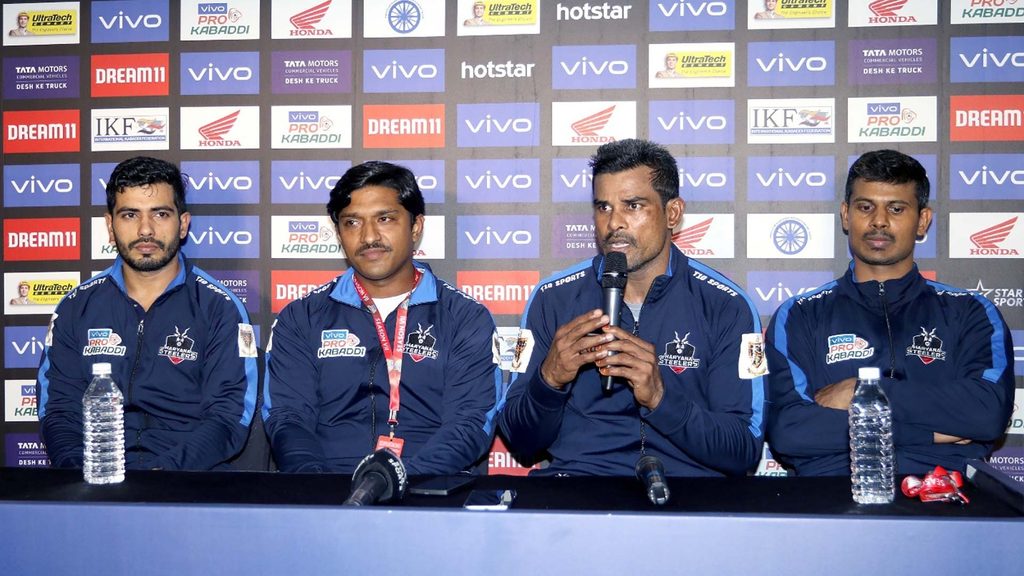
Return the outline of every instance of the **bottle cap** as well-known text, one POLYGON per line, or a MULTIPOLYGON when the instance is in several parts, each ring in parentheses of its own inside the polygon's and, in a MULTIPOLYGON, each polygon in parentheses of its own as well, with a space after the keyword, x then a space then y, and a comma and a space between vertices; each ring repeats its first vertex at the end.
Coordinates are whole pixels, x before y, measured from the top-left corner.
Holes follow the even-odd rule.
POLYGON ((880 369, 876 367, 861 367, 858 371, 858 379, 863 380, 876 380, 880 379, 880 369))
POLYGON ((109 375, 112 373, 111 364, 106 362, 102 363, 94 363, 92 367, 92 375, 109 375))

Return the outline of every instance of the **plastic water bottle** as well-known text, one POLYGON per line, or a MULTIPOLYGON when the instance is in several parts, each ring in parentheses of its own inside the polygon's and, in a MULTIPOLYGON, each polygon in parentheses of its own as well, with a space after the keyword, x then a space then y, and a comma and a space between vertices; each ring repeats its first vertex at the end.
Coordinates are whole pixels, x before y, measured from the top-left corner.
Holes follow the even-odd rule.
POLYGON ((894 496, 894 451, 892 437, 892 420, 889 402, 879 383, 880 373, 878 368, 866 367, 859 369, 855 391, 849 410, 849 424, 851 455, 851 476, 853 500, 860 504, 892 503, 894 496))
POLYGON ((125 476, 124 422, 123 411, 123 395, 111 377, 111 363, 97 363, 92 366, 93 378, 83 397, 84 435, 84 464, 83 469, 85 481, 91 484, 108 484, 122 482, 125 476))

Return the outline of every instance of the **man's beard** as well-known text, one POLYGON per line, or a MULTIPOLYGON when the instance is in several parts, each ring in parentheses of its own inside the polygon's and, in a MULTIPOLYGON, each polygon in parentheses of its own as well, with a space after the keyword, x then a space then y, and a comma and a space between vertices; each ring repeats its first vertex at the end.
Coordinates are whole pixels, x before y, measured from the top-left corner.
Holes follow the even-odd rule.
POLYGON ((181 240, 178 236, 174 236, 169 247, 157 239, 137 239, 126 245, 115 237, 115 244, 118 252, 124 262, 132 269, 139 272, 150 272, 160 270, 175 258, 180 250, 181 240), (158 246, 162 252, 153 255, 145 256, 133 260, 130 256, 130 249, 140 243, 149 243, 158 246), (163 257, 158 257, 161 253, 163 257))

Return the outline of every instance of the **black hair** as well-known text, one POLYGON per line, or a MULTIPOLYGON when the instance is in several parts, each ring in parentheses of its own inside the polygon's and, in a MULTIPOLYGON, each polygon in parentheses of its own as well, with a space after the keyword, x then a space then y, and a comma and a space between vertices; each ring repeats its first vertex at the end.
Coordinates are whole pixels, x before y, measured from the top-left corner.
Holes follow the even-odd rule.
POLYGON ((174 164, 160 159, 143 156, 136 156, 120 162, 113 170, 106 186, 106 199, 108 213, 113 214, 117 194, 130 187, 145 186, 161 183, 166 183, 172 187, 174 194, 174 203, 179 215, 188 211, 185 198, 186 188, 185 177, 174 164))
POLYGON ((930 191, 930 183, 924 168, 916 159, 895 150, 884 149, 865 153, 860 156, 849 169, 845 190, 844 203, 848 205, 852 194, 854 181, 860 179, 869 182, 883 182, 889 184, 904 184, 910 182, 915 183, 915 191, 919 210, 927 207, 930 191))
POLYGON ((589 164, 592 169, 594 179, 601 174, 613 174, 643 166, 652 169, 651 186, 661 196, 663 206, 673 199, 679 197, 679 177, 677 163, 671 153, 664 147, 648 140, 634 139, 626 139, 602 144, 591 158, 589 164))
POLYGON ((326 206, 328 214, 334 224, 338 225, 338 214, 350 204, 353 191, 368 186, 381 186, 397 191, 399 203, 411 214, 413 218, 425 214, 425 202, 412 171, 406 167, 382 161, 368 161, 352 167, 341 177, 331 191, 329 201, 326 206))

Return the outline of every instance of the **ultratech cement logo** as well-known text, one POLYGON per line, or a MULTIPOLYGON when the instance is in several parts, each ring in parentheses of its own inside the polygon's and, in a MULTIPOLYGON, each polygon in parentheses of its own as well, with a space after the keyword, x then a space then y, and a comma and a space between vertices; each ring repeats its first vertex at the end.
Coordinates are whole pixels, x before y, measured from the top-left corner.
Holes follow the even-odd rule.
POLYGON ((734 258, 734 222, 735 216, 731 214, 698 214, 686 213, 677 229, 673 231, 672 238, 673 244, 682 252, 689 257, 694 257, 702 259, 723 258, 734 258))
POLYGON ((1024 5, 1018 0, 950 0, 951 9, 950 24, 1019 23, 1024 22, 1024 5))
POLYGON ((80 111, 76 109, 68 110, 14 111, 3 111, 4 140, 3 145, 3 154, 35 153, 80 152, 80 111))
POLYGON ((165 338, 165 344, 158 349, 158 355, 168 358, 172 364, 177 365, 184 361, 190 361, 195 362, 198 358, 198 354, 194 351, 195 341, 188 334, 190 328, 186 328, 183 332, 179 327, 175 326, 175 332, 165 338))
POLYGON ((169 53, 146 53, 142 54, 123 54, 91 55, 91 97, 167 96, 169 92, 169 53))
POLYGON ((341 357, 364 357, 366 354, 366 347, 359 345, 361 340, 347 329, 332 329, 330 330, 323 330, 321 334, 321 345, 317 352, 317 358, 321 359, 341 357))
POLYGON ((933 142, 937 140, 936 97, 864 98, 850 98, 848 106, 848 142, 933 142))
POLYGON ((436 345, 436 337, 432 334, 433 330, 433 325, 428 325, 425 327, 421 324, 417 322, 417 329, 408 333, 404 347, 404 354, 409 356, 415 362, 420 362, 425 359, 436 360, 438 356, 438 352, 435 347, 436 345))
POLYGON ((1019 95, 950 96, 950 141, 1024 141, 1024 95, 1019 95))
POLYGON ((648 49, 649 87, 654 88, 709 87, 733 87, 735 83, 735 43, 696 43, 694 44, 651 44, 648 49))
POLYGON ((458 9, 470 18, 458 18, 456 22, 462 24, 457 27, 457 36, 484 36, 534 34, 540 34, 540 0, 482 0, 478 1, 458 1, 458 9))
POLYGON ((636 101, 599 101, 597 102, 552 102, 552 144, 556 146, 592 146, 627 138, 634 138, 636 134, 636 101))
POLYGON ((925 327, 921 327, 921 333, 913 336, 911 345, 906 348, 906 356, 917 356, 926 366, 936 360, 940 360, 944 361, 946 358, 946 353, 942 348, 943 340, 935 334, 936 328, 932 328, 929 332, 925 327))
POLYGON ((87 330, 87 342, 82 352, 82 356, 125 356, 126 350, 126 346, 122 345, 123 340, 121 336, 109 328, 91 328, 87 330))
POLYGON ((169 150, 169 116, 168 107, 158 108, 96 109, 91 109, 91 124, 92 130, 91 151, 100 151, 169 150))
POLYGON ((458 271, 457 276, 457 284, 459 289, 488 308, 492 314, 502 314, 519 315, 523 313, 526 304, 533 289, 539 281, 539 271, 515 271, 503 270, 501 271, 458 271))
POLYGON ((260 0, 233 0, 225 2, 211 2, 204 0, 183 0, 180 9, 181 18, 180 35, 182 41, 259 39, 260 26, 260 0))
POLYGON ((235 106, 233 107, 182 107, 181 112, 181 148, 194 150, 217 149, 259 149, 259 106, 235 106))
POLYGON ((688 369, 695 369, 699 368, 701 364, 701 360, 696 357, 696 350, 694 346, 688 342, 689 332, 680 338, 678 332, 676 332, 673 339, 663 346, 663 353, 658 356, 658 364, 667 367, 677 375, 682 373, 688 369))
POLYGON ((52 314, 55 307, 65 295, 80 283, 80 272, 27 272, 3 273, 4 288, 3 311, 4 315, 19 315, 52 314))
POLYGON ((79 218, 43 218, 39 219, 4 219, 4 261, 14 261, 76 260, 80 258, 80 227, 81 223, 79 218))
POLYGON ((364 105, 363 110, 363 147, 368 148, 445 148, 445 104, 410 104, 408 105, 364 105))
POLYGON ((837 334, 828 337, 826 360, 827 365, 849 360, 858 360, 873 357, 875 350, 868 341, 854 334, 837 334))
POLYGON ((272 106, 271 116, 272 118, 271 135, 272 149, 320 149, 351 148, 352 134, 351 106, 341 105, 339 106, 272 106))
POLYGON ((326 283, 331 281, 339 274, 335 271, 321 270, 271 270, 271 312, 277 314, 289 303, 306 295, 326 283))

